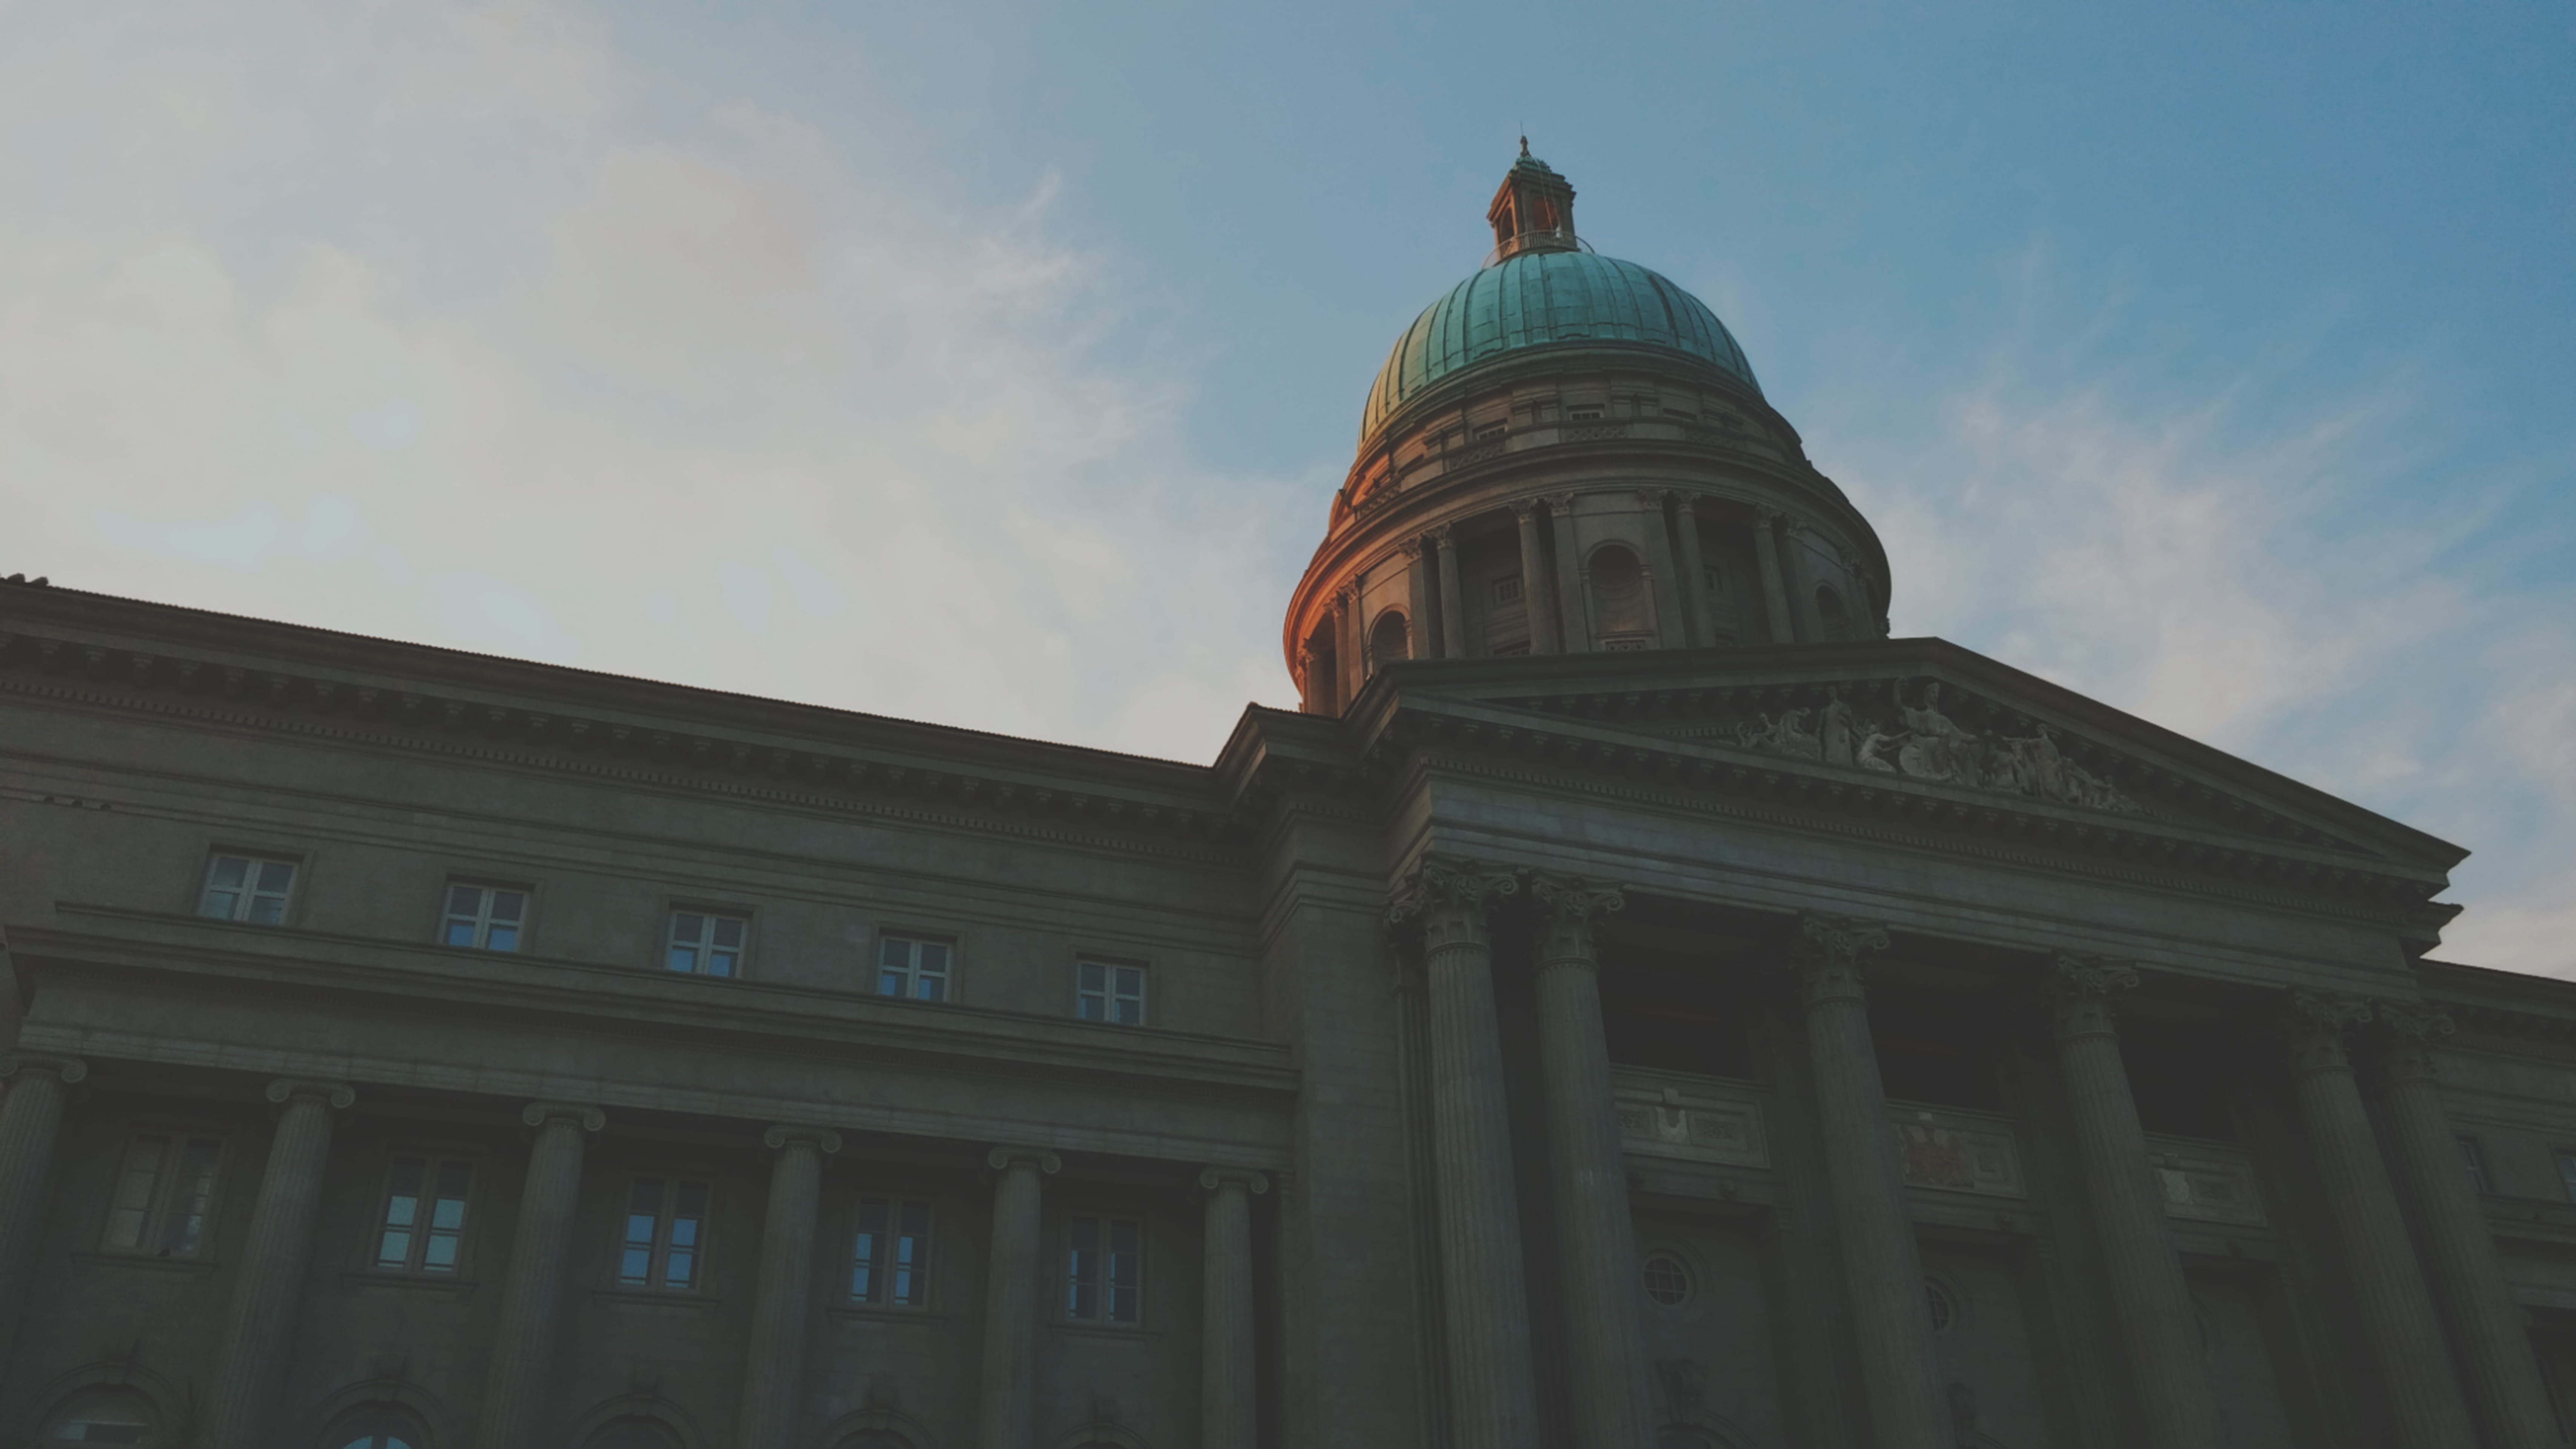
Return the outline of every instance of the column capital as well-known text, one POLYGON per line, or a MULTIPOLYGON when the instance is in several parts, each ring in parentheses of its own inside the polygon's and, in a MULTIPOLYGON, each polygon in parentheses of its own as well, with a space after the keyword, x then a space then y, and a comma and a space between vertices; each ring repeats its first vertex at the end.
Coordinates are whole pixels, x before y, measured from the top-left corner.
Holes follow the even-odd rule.
POLYGON ((1534 521, 1541 500, 1535 497, 1529 497, 1509 500, 1508 507, 1518 521, 1523 524, 1528 524, 1534 521))
POLYGON ((1535 932, 1542 964, 1575 964, 1590 967, 1598 965, 1593 930, 1602 916, 1625 908, 1624 888, 1543 871, 1530 872, 1528 886, 1542 913, 1535 932))
POLYGON ((1006 1171, 1016 1165, 1031 1165, 1044 1174, 1052 1175, 1061 1171, 1061 1158, 1051 1150, 997 1144, 986 1155, 986 1166, 995 1171, 1006 1171))
POLYGON ((1766 505, 1756 505, 1755 512, 1757 525, 1765 527, 1776 526, 1785 516, 1784 511, 1777 507, 1766 505))
POLYGON ((2283 1017, 2293 1069, 2302 1073, 2350 1068, 2346 1047, 2346 1033, 2372 1019, 2370 1005, 2362 998, 2350 995, 2293 990, 2283 1017))
POLYGON ((1446 550, 1454 545, 1455 523, 1444 522, 1427 529, 1424 535, 1437 549, 1446 550))
POLYGON ((1425 538, 1418 536, 1409 536, 1399 541, 1398 548, 1408 561, 1419 561, 1425 550, 1425 538))
POLYGON ((605 1127, 605 1113, 601 1108, 591 1105, 540 1101, 527 1104, 520 1112, 520 1120, 528 1127, 541 1127, 550 1121, 560 1120, 570 1122, 582 1130, 596 1133, 605 1127))
POLYGON ((1570 516, 1573 503, 1578 494, 1569 490, 1544 495, 1544 500, 1553 512, 1560 518, 1570 516))
POLYGON ((2445 1013, 2424 1004, 2377 1000, 2371 1003, 2372 1015, 2385 1030, 2384 1060, 2392 1078, 2433 1080, 2438 1077, 2438 1066, 2431 1049, 2437 1039, 2455 1033, 2454 1021, 2445 1013))
POLYGON ((87 1077, 90 1069, 85 1061, 75 1057, 34 1053, 11 1052, 0 1056, 0 1079, 13 1076, 23 1071, 49 1072, 66 1085, 79 1083, 87 1077))
POLYGON ((825 1155, 839 1152, 843 1141, 836 1131, 823 1127, 805 1124, 782 1123, 769 1126, 762 1135, 764 1145, 774 1150, 782 1149, 794 1142, 810 1143, 825 1155))
POLYGON ((2053 1027, 2060 1041, 2086 1035, 2113 1033, 2110 1006, 2113 994, 2133 989, 2139 984, 2140 974, 2134 963, 2103 956, 2060 951, 2052 957, 2053 1027))
POLYGON ((1887 949, 1890 939, 1885 925, 1852 917, 1822 913, 1806 913, 1801 916, 1801 946, 1798 954, 1804 1004, 1812 1007, 1834 999, 1866 1000, 1861 976, 1864 955, 1887 949))
POLYGON ((1270 1188, 1270 1180, 1264 1173, 1252 1169, 1211 1165, 1200 1170, 1197 1180, 1203 1190, 1214 1192, 1229 1186, 1238 1187, 1253 1195, 1265 1194, 1270 1188))
POLYGON ((1487 916, 1497 902, 1518 892, 1521 883, 1513 873, 1470 859, 1431 855, 1423 857, 1392 891, 1383 917, 1388 930, 1401 930, 1418 922, 1428 938, 1462 932, 1481 937, 1487 916))
POLYGON ((1677 509, 1684 518, 1693 516, 1698 496, 1690 490, 1677 489, 1671 491, 1669 495, 1674 501, 1677 509))
POLYGON ((286 1078, 281 1078, 268 1083, 263 1095, 270 1103, 283 1105, 298 1099, 318 1099, 330 1108, 345 1109, 353 1105, 356 1095, 354 1088, 346 1083, 286 1078))

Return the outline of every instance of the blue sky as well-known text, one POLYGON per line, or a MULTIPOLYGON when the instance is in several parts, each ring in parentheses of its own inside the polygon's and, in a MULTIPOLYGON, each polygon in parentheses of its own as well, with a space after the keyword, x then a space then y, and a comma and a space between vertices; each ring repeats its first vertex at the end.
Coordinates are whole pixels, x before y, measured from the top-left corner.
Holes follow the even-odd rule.
POLYGON ((1728 320, 1815 459, 1872 515, 1893 556, 1897 631, 1948 636, 2465 844, 2453 957, 2576 976, 2576 408, 2576 4, 1741 6, 1030 5, 237 4, 0 11, 0 502, 11 521, 0 563, 84 587, 1189 759, 1208 759, 1246 698, 1288 703, 1277 620, 1348 454, 1364 387, 1397 330, 1483 255, 1482 207, 1519 134, 1572 179, 1586 236, 1693 287, 1728 320))

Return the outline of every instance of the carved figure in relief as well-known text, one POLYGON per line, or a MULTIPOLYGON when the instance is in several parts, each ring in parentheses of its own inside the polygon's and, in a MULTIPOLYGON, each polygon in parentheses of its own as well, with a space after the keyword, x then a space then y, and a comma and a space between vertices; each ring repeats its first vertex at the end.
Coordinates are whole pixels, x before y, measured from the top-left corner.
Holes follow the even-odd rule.
POLYGON ((1901 735, 1892 737, 1879 732, 1874 726, 1864 726, 1865 736, 1853 761, 1861 769, 1893 774, 1897 768, 1886 753, 1900 744, 1905 737, 1901 735))
POLYGON ((1936 681, 1927 683, 1921 708, 1907 705, 1900 685, 1896 692, 1896 704, 1911 736, 1898 755, 1903 772, 1914 777, 1972 785, 1980 783, 1976 762, 1980 740, 1939 710, 1941 685, 1936 681))
POLYGON ((1768 715, 1758 715, 1759 724, 1738 726, 1739 740, 1750 748, 1763 749, 1801 759, 1820 760, 1824 758, 1823 746, 1817 735, 1808 730, 1805 723, 1812 710, 1805 708, 1784 710, 1776 719, 1768 715))
POLYGON ((2095 809, 2135 815, 2147 812, 2107 777, 2092 772, 2067 755, 2052 726, 2034 723, 2031 736, 1979 736, 1944 712, 1939 681, 1925 681, 1920 705, 1908 702, 1902 681, 1889 690, 1903 727, 1892 732, 1854 707, 1839 687, 1829 688, 1823 707, 1795 707, 1735 724, 1731 730, 1738 747, 1884 774, 2017 793, 2095 809))
POLYGON ((1843 698, 1839 687, 1828 691, 1828 700, 1821 713, 1819 734, 1824 763, 1850 766, 1855 764, 1854 737, 1856 722, 1853 710, 1843 698))

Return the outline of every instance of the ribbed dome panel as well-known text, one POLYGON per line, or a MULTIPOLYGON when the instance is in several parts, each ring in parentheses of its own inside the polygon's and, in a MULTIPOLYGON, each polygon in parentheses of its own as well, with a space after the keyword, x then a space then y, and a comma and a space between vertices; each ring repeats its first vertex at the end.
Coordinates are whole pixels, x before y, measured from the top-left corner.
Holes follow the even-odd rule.
POLYGON ((1739 345, 1710 309, 1670 280, 1637 264, 1580 251, 1526 252, 1468 277, 1423 312, 1399 340, 1372 387, 1360 429, 1362 445, 1406 403, 1461 372, 1506 354, 1541 346, 1620 342, 1667 348, 1716 366, 1759 395, 1759 385, 1739 345))

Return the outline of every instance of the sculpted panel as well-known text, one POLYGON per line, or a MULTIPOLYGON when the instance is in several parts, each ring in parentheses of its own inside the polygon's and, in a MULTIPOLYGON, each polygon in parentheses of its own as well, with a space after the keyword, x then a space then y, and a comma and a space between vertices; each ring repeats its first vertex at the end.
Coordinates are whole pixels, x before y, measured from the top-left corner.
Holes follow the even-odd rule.
POLYGON ((1942 709, 1942 684, 1930 680, 1915 686, 1893 682, 1886 707, 1867 710, 1851 702, 1840 687, 1831 689, 1822 707, 1794 706, 1773 714, 1761 712, 1715 735, 1715 743, 1842 767, 1973 788, 1999 790, 2123 814, 2144 814, 2143 808, 2109 779, 2068 758, 2049 725, 2034 723, 2032 735, 1976 734, 1942 709))

